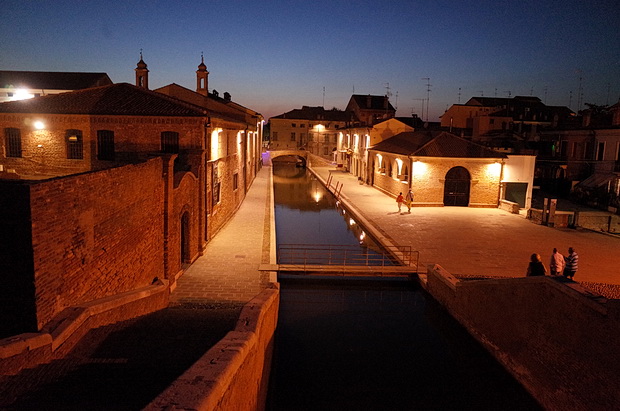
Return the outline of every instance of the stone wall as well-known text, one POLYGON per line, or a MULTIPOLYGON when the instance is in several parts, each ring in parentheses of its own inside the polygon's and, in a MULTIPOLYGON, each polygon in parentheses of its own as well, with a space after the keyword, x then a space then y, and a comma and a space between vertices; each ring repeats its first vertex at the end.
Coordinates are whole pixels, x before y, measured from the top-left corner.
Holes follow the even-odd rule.
POLYGON ((213 411, 244 410, 264 410, 265 406, 279 306, 279 290, 274 282, 273 289, 266 289, 244 307, 234 330, 230 332, 201 358, 197 362, 144 409, 152 411, 177 409, 213 411))
MULTIPOLYGON (((486 159, 448 158, 423 158, 420 165, 412 164, 406 168, 412 171, 411 187, 415 197, 414 204, 420 206, 442 206, 444 201, 444 194, 445 176, 451 168, 459 166, 466 168, 471 176, 469 207, 498 207, 499 201, 500 175, 493 171, 493 162, 486 159)), ((374 186, 395 197, 400 192, 406 193, 409 186, 408 182, 399 180, 386 174, 378 172, 378 164, 375 162, 374 186)), ((387 162, 391 162, 393 171, 396 167, 395 159, 385 155, 384 162, 388 171, 387 162)), ((405 163, 409 161, 405 156, 404 159, 405 163)))
POLYGON ((35 286, 37 314, 37 330, 65 308, 149 285, 163 273, 163 204, 162 159, 157 158, 144 163, 39 182, 30 186, 30 200, 34 267, 30 274, 35 286))
POLYGON ((566 410, 615 409, 620 400, 620 380, 616 377, 620 366, 620 300, 606 300, 591 294, 574 282, 565 283, 550 277, 532 277, 470 281, 459 281, 439 266, 429 266, 426 285, 429 292, 523 384, 547 410, 566 410))

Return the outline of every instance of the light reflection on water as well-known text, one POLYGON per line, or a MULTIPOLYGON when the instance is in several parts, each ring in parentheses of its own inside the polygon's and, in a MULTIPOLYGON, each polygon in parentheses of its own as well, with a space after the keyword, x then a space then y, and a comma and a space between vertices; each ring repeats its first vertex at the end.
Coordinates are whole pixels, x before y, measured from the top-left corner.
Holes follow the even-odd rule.
POLYGON ((326 244, 359 247, 360 252, 378 256, 378 246, 356 221, 342 208, 338 206, 337 201, 333 196, 311 173, 307 172, 305 168, 295 167, 295 165, 274 163, 273 169, 274 179, 274 192, 276 227, 276 236, 278 245, 287 244, 326 244))

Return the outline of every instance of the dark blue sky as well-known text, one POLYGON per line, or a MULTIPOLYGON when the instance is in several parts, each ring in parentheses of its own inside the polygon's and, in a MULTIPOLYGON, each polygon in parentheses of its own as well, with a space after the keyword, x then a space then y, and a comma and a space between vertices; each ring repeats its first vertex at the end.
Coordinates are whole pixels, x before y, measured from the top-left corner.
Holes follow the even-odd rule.
POLYGON ((306 105, 345 108, 351 94, 385 94, 389 90, 399 115, 421 114, 422 100, 427 97, 427 79, 431 85, 429 119, 435 120, 453 103, 463 103, 473 96, 536 95, 548 104, 569 106, 576 111, 578 103, 614 104, 620 96, 620 7, 617 0, 565 1, 486 1, 254 1, 214 0, 192 1, 56 1, 0 0, 0 70, 65 71, 107 72, 113 81, 134 83, 134 71, 141 48, 150 72, 150 88, 176 83, 194 90, 195 74, 202 51, 210 74, 208 88, 231 93, 234 100, 269 117, 306 105), (579 98, 580 76, 583 96, 579 98))

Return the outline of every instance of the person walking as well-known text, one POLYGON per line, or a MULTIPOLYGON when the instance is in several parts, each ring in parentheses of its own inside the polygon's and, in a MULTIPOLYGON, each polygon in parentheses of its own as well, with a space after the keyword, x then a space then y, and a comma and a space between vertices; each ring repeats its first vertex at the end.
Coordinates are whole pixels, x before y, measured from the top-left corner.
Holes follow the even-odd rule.
POLYGON ((578 256, 575 250, 572 247, 568 247, 568 255, 565 259, 566 265, 564 271, 564 276, 572 280, 574 276, 578 269, 578 256))
POLYGON ((550 275, 555 276, 562 275, 565 265, 565 259, 563 255, 557 251, 557 248, 553 248, 553 251, 551 256, 550 265, 550 275))
POLYGON ((411 213, 411 209, 413 200, 414 197, 411 189, 409 189, 408 192, 405 197, 405 203, 408 209, 408 213, 411 213))
POLYGON ((547 270, 543 263, 542 263, 540 255, 536 253, 531 255, 530 262, 527 269, 526 276, 543 276, 547 274, 547 270))
POLYGON ((402 206, 404 199, 402 193, 403 192, 400 192, 396 199, 396 200, 398 207, 398 211, 400 214, 402 206))

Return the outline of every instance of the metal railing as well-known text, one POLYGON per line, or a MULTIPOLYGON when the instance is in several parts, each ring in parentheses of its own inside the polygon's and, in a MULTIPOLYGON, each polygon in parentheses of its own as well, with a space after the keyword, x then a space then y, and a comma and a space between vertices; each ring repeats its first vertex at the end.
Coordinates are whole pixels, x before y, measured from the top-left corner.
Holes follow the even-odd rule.
POLYGON ((412 251, 411 246, 397 246, 376 248, 340 245, 320 244, 316 245, 310 244, 282 244, 278 246, 277 259, 278 264, 282 270, 291 271, 318 272, 322 271, 339 272, 409 272, 417 272, 419 251, 412 251))

